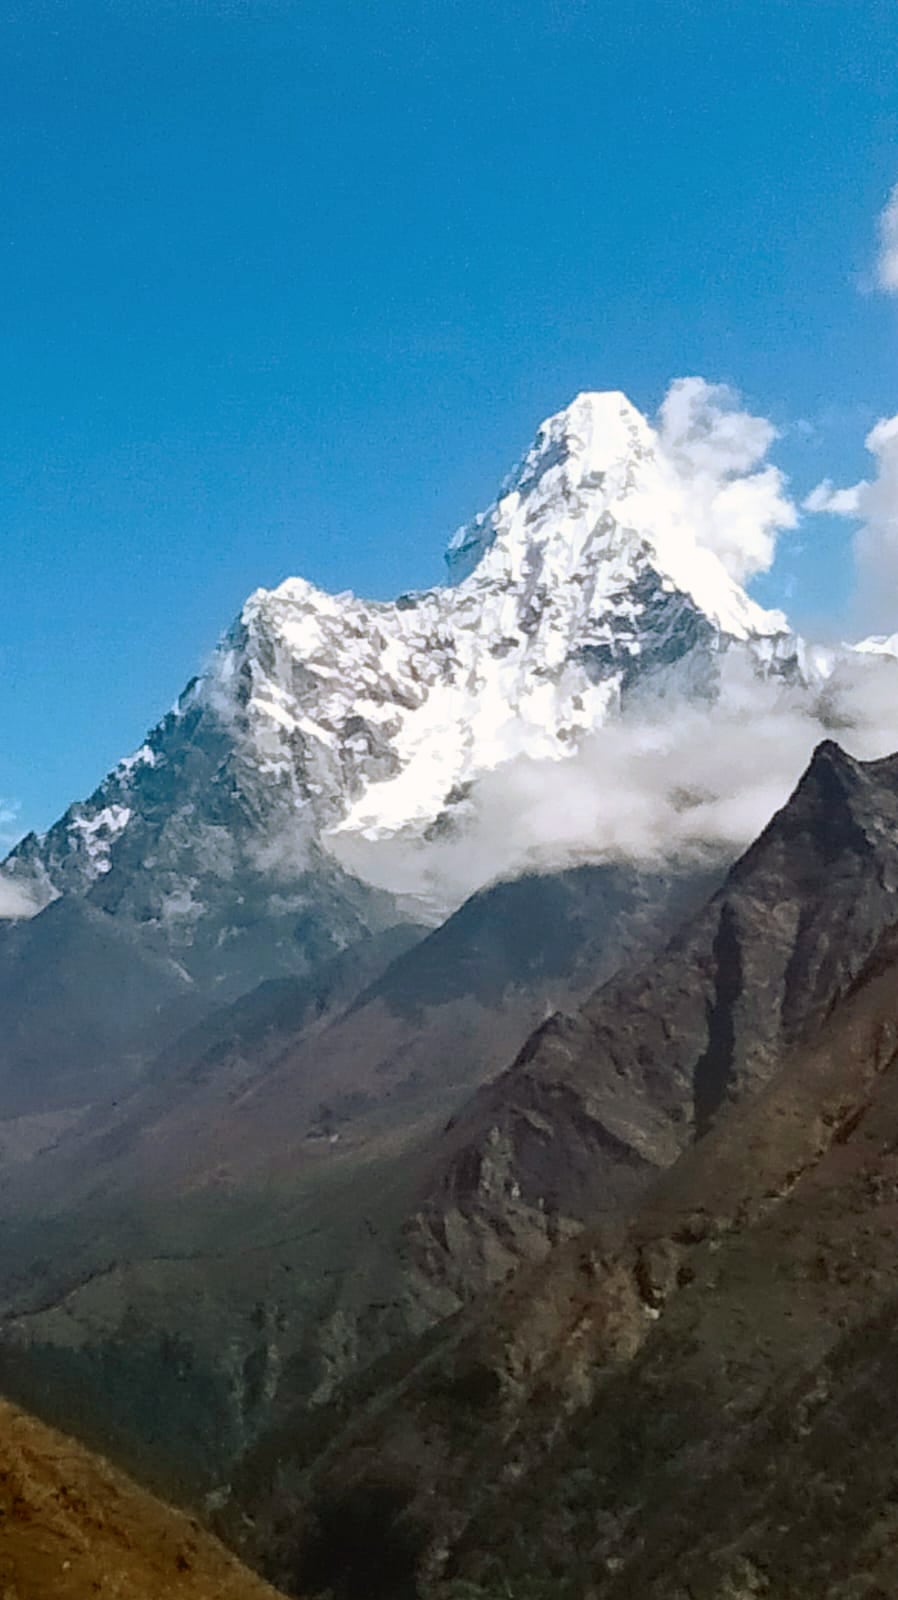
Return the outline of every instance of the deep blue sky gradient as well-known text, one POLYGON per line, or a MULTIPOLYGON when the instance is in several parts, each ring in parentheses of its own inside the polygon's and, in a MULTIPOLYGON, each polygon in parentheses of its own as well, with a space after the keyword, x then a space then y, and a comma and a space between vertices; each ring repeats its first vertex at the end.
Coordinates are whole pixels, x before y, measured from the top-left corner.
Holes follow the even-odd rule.
MULTIPOLYGON (((383 596, 438 580, 446 535, 489 498, 541 419, 583 388, 622 387, 641 408, 655 408, 671 376, 693 373, 734 383, 785 431, 776 454, 802 493, 825 473, 848 482, 864 471, 863 434, 877 415, 898 410, 898 306, 863 290, 873 262, 875 218, 898 175, 898 6, 894 0, 276 0, 0 1, 0 331, 2 338, 0 461, 0 794, 20 799, 22 826, 43 826, 94 783, 168 705, 252 588, 297 572, 324 586, 383 596)), ((797 621, 838 629, 850 582, 847 527, 820 518, 785 543, 775 571, 755 590, 765 602, 785 601, 797 621)))

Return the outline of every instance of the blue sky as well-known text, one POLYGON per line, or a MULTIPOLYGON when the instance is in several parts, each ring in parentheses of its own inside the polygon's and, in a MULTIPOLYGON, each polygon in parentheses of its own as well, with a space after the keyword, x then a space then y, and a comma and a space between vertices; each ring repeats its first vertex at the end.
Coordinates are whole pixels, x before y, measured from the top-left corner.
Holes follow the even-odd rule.
MULTIPOLYGON (((825 475, 850 483, 866 469, 862 438, 877 417, 898 411, 898 302, 870 292, 876 218, 898 176, 898 8, 893 0, 387 0, 109 0, 0 0, 1 325, 0 540, 4 602, 0 632, 0 794, 20 803, 19 827, 45 825, 131 747, 172 700, 251 589, 297 572, 326 587, 383 595, 439 579, 445 536, 490 496, 540 420, 584 388, 623 388, 642 409, 654 409, 673 376, 692 373, 733 384, 783 431, 775 453, 800 497, 825 475)), ((829 517, 789 535, 756 592, 811 627, 838 628, 851 587, 850 526, 829 517)))

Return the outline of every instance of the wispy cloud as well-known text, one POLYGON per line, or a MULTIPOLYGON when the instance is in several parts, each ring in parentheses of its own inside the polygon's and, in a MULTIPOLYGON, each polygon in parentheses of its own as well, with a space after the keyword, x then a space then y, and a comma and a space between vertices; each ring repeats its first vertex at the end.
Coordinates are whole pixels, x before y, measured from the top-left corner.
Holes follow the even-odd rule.
POLYGON ((898 419, 897 415, 879 420, 865 438, 865 446, 874 459, 875 469, 872 478, 838 489, 829 478, 824 480, 804 499, 804 509, 812 513, 826 513, 851 519, 859 524, 853 540, 857 582, 857 606, 865 626, 893 632, 898 622, 898 419))
POLYGON ((898 294, 898 183, 892 189, 878 220, 878 233, 879 247, 876 265, 876 285, 882 291, 889 294, 898 294))
POLYGON ((11 879, 0 878, 0 920, 15 919, 27 919, 35 916, 41 907, 25 886, 11 879))
POLYGON ((859 513, 862 490, 867 484, 858 484, 842 489, 836 488, 831 479, 826 478, 810 492, 802 503, 802 508, 808 512, 850 517, 856 517, 859 513))
MULTIPOLYGON (((25 884, 12 878, 0 876, 0 920, 32 917, 41 908, 25 884)), ((20 819, 21 805, 16 800, 0 796, 0 859, 5 856, 21 837, 23 832, 20 819)))
POLYGON ((17 841, 21 836, 23 831, 20 822, 21 802, 0 795, 0 853, 5 854, 17 841))

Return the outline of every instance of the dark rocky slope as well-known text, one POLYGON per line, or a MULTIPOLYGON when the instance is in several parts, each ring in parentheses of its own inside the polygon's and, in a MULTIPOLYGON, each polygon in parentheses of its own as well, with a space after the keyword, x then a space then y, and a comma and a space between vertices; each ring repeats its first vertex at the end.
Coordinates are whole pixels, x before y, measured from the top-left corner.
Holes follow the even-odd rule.
MULTIPOLYGON (((325 1418, 298 1415, 248 1457, 234 1497, 253 1516, 252 1548, 288 1588, 331 1589, 346 1600, 364 1593, 359 1573, 383 1549, 404 1553, 404 1593, 475 1597, 713 1600, 874 1599, 892 1594, 898 1449, 889 1422, 896 1390, 898 1226, 898 935, 893 883, 898 760, 860 766, 825 746, 794 796, 707 908, 637 980, 612 983, 588 1012, 589 1038, 617 1043, 617 1056, 592 1055, 594 1082, 614 1063, 633 1062, 651 1018, 639 1008, 612 1026, 610 998, 664 993, 677 1024, 640 1063, 637 1106, 653 1084, 673 1083, 668 1105, 685 1107, 680 1154, 629 1194, 618 1184, 582 1230, 423 1341, 359 1378, 325 1418), (683 1047, 692 989, 710 1032, 720 985, 694 959, 713 942, 728 907, 739 931, 744 978, 734 1004, 729 1062, 707 1117, 695 1115, 695 1065, 709 1049, 696 1022, 688 1056, 683 1047), (356 1527, 364 1553, 347 1560, 335 1530, 356 1527)), ((585 1056, 579 1057, 577 1091, 584 1091, 585 1056)))
MULTIPOLYGON (((238 1037, 236 1051, 222 1041, 194 1053, 191 1038, 166 1052, 123 1110, 142 1140, 152 1139, 152 1155, 141 1165, 150 1183, 178 1181, 178 1151, 186 1141, 191 1178, 208 1163, 240 1180, 256 1172, 288 1171, 308 1153, 309 1141, 365 1141, 369 1124, 388 1114, 393 1132, 409 1121, 453 1109, 472 1090, 496 1076, 536 1025, 560 1003, 574 1004, 638 952, 650 950, 719 877, 720 870, 649 871, 626 864, 607 864, 521 878, 482 890, 428 937, 410 942, 362 987, 366 949, 350 952, 345 964, 357 977, 316 1014, 280 1021, 261 1038, 266 1010, 258 996, 255 1038, 238 1037), (239 1101, 230 1090, 230 1071, 238 1054, 242 1065, 239 1101), (174 1166, 161 1167, 158 1147, 164 1143, 174 1166)), ((246 1002, 222 1019, 222 1032, 246 1010, 246 1002)), ((267 1001, 276 1008, 284 991, 267 988, 267 1001)))
POLYGON ((712 1126, 724 1107, 763 1086, 787 1052, 808 1037, 851 985, 882 932, 896 916, 898 880, 898 758, 859 764, 829 741, 820 746, 793 796, 730 872, 720 890, 680 931, 660 957, 605 984, 575 1014, 557 1013, 532 1035, 510 1069, 486 1085, 453 1120, 434 1160, 434 1181, 407 1229, 408 1244, 426 1281, 442 1283, 462 1300, 601 1214, 625 1209, 680 1152, 712 1126))

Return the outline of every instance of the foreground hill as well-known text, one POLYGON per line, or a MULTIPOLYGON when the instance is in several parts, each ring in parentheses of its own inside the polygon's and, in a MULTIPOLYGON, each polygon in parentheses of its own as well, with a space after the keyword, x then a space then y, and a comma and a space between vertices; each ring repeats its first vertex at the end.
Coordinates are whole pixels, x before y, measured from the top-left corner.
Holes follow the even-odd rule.
POLYGON ((275 1592, 244 1568, 190 1518, 167 1507, 80 1446, 7 1403, 0 1401, 0 1589, 7 1600, 174 1600, 276 1600, 275 1592))

